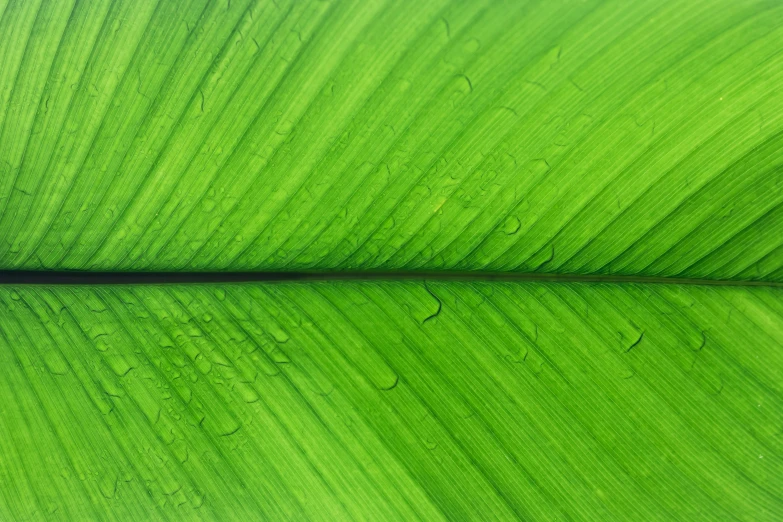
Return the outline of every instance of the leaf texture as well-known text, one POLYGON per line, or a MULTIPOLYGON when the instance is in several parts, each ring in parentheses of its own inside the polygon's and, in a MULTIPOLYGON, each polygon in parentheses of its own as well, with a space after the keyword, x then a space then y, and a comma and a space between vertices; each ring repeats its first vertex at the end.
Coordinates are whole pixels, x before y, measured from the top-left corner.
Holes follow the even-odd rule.
POLYGON ((554 1, 438 0, 260 1, 3 0, 0 7, 0 266, 7 269, 160 270, 439 269, 645 275, 783 281, 783 145, 783 54, 783 5, 777 0, 554 1))
POLYGON ((5 520, 226 519, 424 519, 777 520, 783 516, 783 394, 783 301, 780 289, 654 285, 374 282, 189 286, 37 287, 0 288, 0 394, 0 518, 5 520))
POLYGON ((776 0, 525 0, 0 0, 0 270, 159 271, 163 272, 314 271, 334 276, 379 271, 402 280, 190 285, 1 285, 0 292, 0 520, 783 520, 783 60, 783 4, 776 0), (567 274, 604 283, 479 281, 491 272, 567 274), (652 276, 672 284, 607 284, 605 275, 652 276), (671 277, 743 282, 741 286, 680 285, 671 277), (476 273, 470 282, 438 278, 441 271, 476 273))

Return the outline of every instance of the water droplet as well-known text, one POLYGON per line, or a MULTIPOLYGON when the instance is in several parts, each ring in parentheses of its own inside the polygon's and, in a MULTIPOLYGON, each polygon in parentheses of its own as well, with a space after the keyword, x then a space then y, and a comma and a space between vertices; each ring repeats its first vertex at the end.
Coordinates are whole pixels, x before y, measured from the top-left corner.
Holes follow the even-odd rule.
POLYGON ((215 351, 210 354, 211 362, 219 366, 227 368, 233 368, 233 366, 228 358, 222 353, 218 351, 215 351))
POLYGON ((275 132, 279 135, 286 135, 292 132, 294 125, 290 120, 283 120, 278 126, 275 132))
POLYGON ((520 220, 515 216, 509 216, 505 221, 503 226, 503 230, 505 234, 510 235, 517 233, 521 226, 520 220))
POLYGON ((122 388, 118 386, 110 379, 103 375, 102 374, 99 378, 101 386, 105 394, 111 397, 120 398, 124 396, 124 392, 122 388))
POLYGON ((289 337, 286 332, 285 332, 276 325, 270 325, 269 332, 277 343, 284 343, 288 341, 289 337))
POLYGON ((174 455, 180 463, 185 463, 189 458, 189 452, 187 446, 183 440, 179 440, 171 444, 171 448, 174 455))
POLYGON ((219 436, 226 437, 236 434, 241 429, 241 424, 228 413, 220 411, 216 411, 215 414, 205 419, 204 424, 205 426, 219 436))
POLYGON ((275 346, 269 351, 269 355, 273 362, 277 364, 287 364, 291 362, 290 359, 285 352, 282 351, 279 347, 275 346))
POLYGON ((103 397, 97 397, 91 393, 91 397, 95 403, 99 410, 103 415, 107 415, 113 411, 113 405, 107 400, 103 397))
POLYGON ((253 387, 248 384, 244 383, 239 383, 235 388, 235 389, 246 403, 253 403, 259 400, 259 396, 253 387))
POLYGON ((380 389, 385 391, 389 391, 395 389, 399 382, 399 376, 395 373, 389 369, 389 370, 382 373, 382 375, 376 376, 376 386, 380 389))
POLYGON ((21 300, 21 296, 20 295, 17 291, 13 290, 12 290, 10 294, 11 299, 15 301, 19 301, 21 300))
POLYGON ((110 349, 109 348, 108 340, 106 336, 103 336, 96 339, 96 341, 95 346, 98 351, 102 352, 106 352, 110 349))
POLYGON ((176 439, 173 431, 170 426, 169 422, 165 422, 162 426, 159 427, 157 431, 161 439, 166 445, 170 445, 175 442, 176 439))
POLYGON ((117 376, 122 377, 128 374, 134 367, 134 366, 129 363, 126 358, 119 354, 107 356, 107 363, 117 376))
POLYGON ((200 355, 197 359, 195 364, 197 369, 203 374, 205 375, 210 373, 212 369, 212 364, 207 360, 200 355))
POLYGON ((113 473, 105 473, 101 475, 98 481, 99 488, 102 494, 105 498, 110 499, 114 498, 116 492, 117 484, 117 475, 113 473))
POLYGON ((148 396, 136 395, 136 402, 142 412, 152 424, 157 423, 160 418, 161 409, 155 400, 148 396))
POLYGON ((206 417, 205 413, 199 409, 194 409, 198 406, 187 410, 187 421, 190 425, 195 426, 199 426, 205 421, 206 417))
POLYGON ((473 38, 469 40, 464 44, 463 48, 465 52, 472 53, 478 50, 480 46, 480 43, 478 39, 473 38))
POLYGON ((188 495, 188 499, 191 505, 194 509, 198 509, 203 505, 205 498, 203 494, 196 490, 192 490, 188 495))

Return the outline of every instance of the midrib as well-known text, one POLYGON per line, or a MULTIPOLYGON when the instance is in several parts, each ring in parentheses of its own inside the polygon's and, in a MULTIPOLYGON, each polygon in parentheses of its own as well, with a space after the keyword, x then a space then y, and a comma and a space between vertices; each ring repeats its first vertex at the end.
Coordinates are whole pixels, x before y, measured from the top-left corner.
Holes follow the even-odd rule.
POLYGON ((783 287, 783 282, 758 280, 732 280, 624 275, 529 273, 478 271, 423 271, 411 270, 381 271, 372 270, 362 271, 253 271, 170 271, 121 272, 91 271, 36 271, 0 270, 0 284, 9 285, 29 284, 52 285, 135 284, 174 284, 270 282, 360 281, 391 281, 396 280, 500 282, 622 283, 727 286, 754 286, 783 287))

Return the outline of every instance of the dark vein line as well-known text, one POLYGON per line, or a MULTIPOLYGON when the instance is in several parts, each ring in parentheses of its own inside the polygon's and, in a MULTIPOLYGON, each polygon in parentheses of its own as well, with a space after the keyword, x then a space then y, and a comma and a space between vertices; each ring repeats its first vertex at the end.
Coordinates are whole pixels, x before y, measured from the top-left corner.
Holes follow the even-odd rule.
POLYGON ((134 272, 90 271, 0 270, 0 285, 101 285, 124 284, 198 284, 221 283, 361 281, 446 281, 479 282, 521 282, 583 283, 681 285, 768 287, 783 288, 783 281, 759 280, 742 280, 708 279, 627 275, 574 274, 514 272, 472 271, 444 270, 354 271, 325 270, 321 271, 144 271, 134 272))

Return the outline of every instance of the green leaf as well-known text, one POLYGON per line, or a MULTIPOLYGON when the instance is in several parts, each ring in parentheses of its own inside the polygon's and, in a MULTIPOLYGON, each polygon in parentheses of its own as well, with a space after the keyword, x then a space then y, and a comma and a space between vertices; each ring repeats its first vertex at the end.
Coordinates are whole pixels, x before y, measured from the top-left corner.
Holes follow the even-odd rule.
POLYGON ((783 304, 781 289, 660 285, 342 282, 203 286, 25 287, 0 289, 0 385, 4 396, 0 440, 0 516, 5 519, 282 519, 600 519, 775 520, 783 514, 782 412, 783 408, 783 304))
POLYGON ((621 2, 373 1, 113 1, 0 2, 0 93, 0 267, 135 270, 450 269, 601 273, 783 281, 783 121, 783 54, 783 5, 777 1, 690 0, 621 2))
POLYGON ((322 282, 189 285, 0 285, 0 520, 414 520, 783 520, 783 182, 783 4, 776 0, 541 0, 169 0, 0 0, 0 274, 5 282, 28 270, 181 272, 316 271, 322 282), (558 282, 521 282, 544 274, 558 282))

